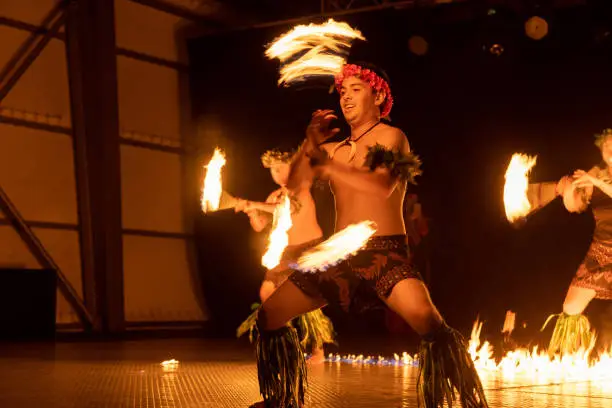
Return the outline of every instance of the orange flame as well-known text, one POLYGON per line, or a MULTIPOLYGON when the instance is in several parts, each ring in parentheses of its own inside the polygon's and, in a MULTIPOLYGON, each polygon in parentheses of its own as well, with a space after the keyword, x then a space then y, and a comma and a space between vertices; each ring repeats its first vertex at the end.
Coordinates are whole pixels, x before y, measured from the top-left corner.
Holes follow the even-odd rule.
POLYGON ((469 344, 469 352, 481 377, 499 373, 505 379, 517 376, 533 382, 545 382, 567 380, 589 380, 605 378, 612 378, 612 348, 601 353, 596 360, 590 360, 589 356, 595 344, 595 340, 586 348, 582 349, 571 355, 555 355, 550 357, 546 351, 539 351, 537 346, 533 347, 531 351, 525 348, 519 348, 507 352, 498 363, 493 357, 493 346, 488 342, 480 343, 480 334, 482 327, 482 323, 478 319, 474 324, 469 344))
POLYGON ((504 205, 507 218, 511 223, 525 216, 531 211, 531 205, 527 196, 527 192, 529 184, 528 175, 532 168, 536 162, 537 156, 532 157, 521 154, 514 154, 508 167, 505 175, 504 196, 504 205))
MULTIPOLYGON (((537 346, 530 351, 525 348, 517 348, 507 352, 498 363, 493 357, 493 346, 487 341, 481 342, 480 338, 483 324, 478 318, 474 323, 470 338, 468 350, 478 372, 483 380, 489 379, 515 380, 522 384, 540 384, 559 383, 565 381, 612 380, 612 346, 600 352, 598 358, 590 360, 589 356, 595 344, 594 339, 588 347, 573 354, 561 356, 557 355, 550 357, 546 351, 539 351, 537 346)), ((418 356, 405 353, 395 354, 393 358, 389 358, 359 355, 348 355, 330 354, 326 360, 331 363, 346 363, 354 365, 367 365, 410 366, 418 365, 418 356)))
POLYGON ((331 19, 325 23, 319 24, 299 25, 275 40, 268 48, 264 54, 270 59, 277 58, 283 63, 287 61, 297 54, 309 50, 300 57, 282 67, 279 84, 287 84, 309 75, 326 76, 333 76, 340 72, 346 60, 340 55, 347 50, 355 39, 366 40, 360 32, 350 27, 347 23, 335 21, 331 19))
POLYGON ((301 270, 306 271, 317 271, 335 265, 363 248, 372 235, 376 232, 376 225, 371 221, 364 221, 357 224, 350 225, 332 236, 328 239, 314 248, 306 252, 299 258, 297 267, 301 270))
POLYGON ((165 372, 172 372, 177 370, 180 362, 174 359, 170 359, 172 360, 167 360, 160 363, 160 365, 165 372))
POLYGON ((291 203, 288 195, 285 195, 283 201, 276 208, 274 214, 274 227, 270 234, 268 246, 266 253, 262 256, 262 265, 269 269, 276 267, 280 262, 281 257, 288 243, 288 233, 287 233, 292 226, 291 213, 291 203))
POLYGON ((222 177, 221 170, 226 163, 226 159, 224 153, 219 148, 215 148, 214 154, 209 163, 205 166, 206 170, 201 201, 202 210, 205 212, 218 210, 222 193, 222 177))
POLYGON ((506 313, 506 315, 502 330, 502 333, 507 334, 509 337, 513 331, 515 327, 516 319, 516 313, 513 312, 509 310, 506 313))

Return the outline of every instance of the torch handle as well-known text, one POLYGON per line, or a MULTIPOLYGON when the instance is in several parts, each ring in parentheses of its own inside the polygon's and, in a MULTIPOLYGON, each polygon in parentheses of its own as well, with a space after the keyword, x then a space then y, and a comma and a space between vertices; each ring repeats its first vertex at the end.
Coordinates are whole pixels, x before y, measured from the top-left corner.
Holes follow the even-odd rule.
POLYGON ((557 182, 543 182, 541 183, 530 183, 528 187, 527 196, 532 207, 532 209, 529 213, 517 220, 514 224, 519 227, 531 217, 552 202, 558 197, 556 190, 557 182))
POLYGON ((212 213, 221 211, 226 210, 234 209, 238 203, 239 199, 233 196, 225 191, 222 191, 221 196, 219 202, 219 206, 217 210, 205 209, 203 213, 212 213))

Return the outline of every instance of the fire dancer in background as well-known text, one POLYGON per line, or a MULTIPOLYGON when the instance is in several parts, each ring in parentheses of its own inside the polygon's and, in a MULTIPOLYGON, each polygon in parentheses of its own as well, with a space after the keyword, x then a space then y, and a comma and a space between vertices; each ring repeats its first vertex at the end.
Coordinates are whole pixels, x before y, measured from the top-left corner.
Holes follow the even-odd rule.
MULTIPOLYGON (((417 194, 407 193, 404 202, 404 219, 407 239, 412 261, 423 275, 426 284, 431 285, 431 270, 429 256, 429 245, 428 238, 429 230, 428 221, 423 214, 422 207, 417 194)), ((391 333, 398 334, 408 331, 409 327, 403 319, 389 308, 386 308, 386 322, 387 328, 391 333)))
POLYGON ((253 407, 302 407, 304 402, 306 370, 295 330, 286 324, 295 317, 322 307, 329 301, 338 302, 347 311, 351 305, 357 288, 366 286, 384 300, 389 307, 404 318, 423 338, 419 359, 420 369, 417 389, 421 404, 428 408, 442 407, 445 401, 455 400, 457 392, 463 408, 488 407, 482 386, 467 348, 467 342, 458 332, 448 326, 432 302, 419 274, 409 261, 402 207, 407 185, 419 172, 418 160, 411 154, 407 138, 402 131, 380 121, 389 115, 393 102, 386 74, 366 64, 347 64, 335 80, 343 114, 351 129, 351 135, 340 143, 331 145, 324 142, 339 131, 329 129, 330 121, 335 118, 331 111, 316 111, 307 130, 307 138, 294 159, 288 187, 292 190, 310 183, 315 173, 330 180, 336 204, 336 231, 368 219, 377 225, 377 235, 370 239, 363 250, 353 257, 320 273, 295 272, 259 309, 257 322, 258 332, 257 360, 260 388, 264 401, 253 407))
MULTIPOLYGON (((264 303, 276 289, 288 278, 292 271, 288 265, 294 263, 304 251, 313 247, 322 241, 322 232, 317 222, 315 204, 311 194, 309 185, 305 184, 292 195, 292 226, 288 232, 289 242, 283 253, 280 264, 272 269, 267 270, 260 289, 260 299, 264 303)), ((269 169, 273 180, 280 188, 271 193, 265 202, 258 202, 239 199, 235 208, 236 212, 244 211, 249 217, 252 228, 257 232, 264 230, 272 221, 272 214, 287 192, 286 185, 289 175, 289 169, 292 153, 275 150, 270 150, 262 155, 262 163, 264 167, 269 169)), ((324 343, 334 343, 333 324, 319 309, 309 313, 305 314, 296 319, 302 333, 301 344, 304 350, 312 350, 311 362, 316 363, 323 362, 325 358, 323 348, 324 343)), ((252 334, 255 324, 257 313, 255 312, 241 324, 237 331, 238 338, 248 331, 252 340, 252 334)))
POLYGON ((603 160, 602 165, 593 167, 589 172, 577 170, 572 177, 565 176, 558 182, 557 191, 563 198, 564 205, 569 212, 581 213, 591 206, 596 223, 591 245, 584 259, 570 285, 563 306, 563 313, 559 315, 549 347, 549 352, 572 353, 581 347, 588 348, 592 346, 593 336, 589 321, 582 313, 591 301, 595 298, 611 300, 612 296, 612 129, 606 129, 600 134, 596 135, 595 145, 600 149, 603 160))
POLYGON ((419 269, 425 273, 425 279, 426 283, 430 284, 431 274, 430 262, 428 249, 429 227, 428 219, 424 215, 422 207, 417 194, 407 194, 404 203, 404 215, 409 246, 415 262, 419 269))

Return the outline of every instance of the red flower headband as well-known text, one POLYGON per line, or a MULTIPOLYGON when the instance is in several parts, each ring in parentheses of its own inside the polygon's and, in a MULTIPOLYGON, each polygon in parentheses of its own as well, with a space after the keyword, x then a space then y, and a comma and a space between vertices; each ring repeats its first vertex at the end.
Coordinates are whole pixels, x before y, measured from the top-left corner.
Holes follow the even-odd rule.
POLYGON ((341 73, 335 76, 335 86, 337 91, 340 92, 342 84, 345 78, 354 76, 369 84, 376 92, 385 91, 386 98, 381 110, 381 116, 384 118, 388 116, 391 110, 393 103, 393 98, 391 94, 390 88, 387 82, 373 71, 354 64, 345 64, 341 73))

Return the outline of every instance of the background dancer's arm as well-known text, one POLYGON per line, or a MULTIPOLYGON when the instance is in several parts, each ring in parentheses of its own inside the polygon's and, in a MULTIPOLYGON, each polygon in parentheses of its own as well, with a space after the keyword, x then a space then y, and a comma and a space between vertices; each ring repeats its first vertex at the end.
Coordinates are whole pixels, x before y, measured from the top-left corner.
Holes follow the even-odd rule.
POLYGON ((269 214, 263 213, 257 210, 246 210, 245 212, 249 217, 250 224, 254 231, 260 232, 271 222, 271 218, 269 214))
MULTIPOLYGON (((334 181, 346 184, 357 190, 374 194, 384 197, 389 197, 393 192, 397 186, 399 181, 397 177, 393 177, 387 168, 376 168, 373 172, 365 167, 358 168, 342 163, 332 161, 328 161, 321 166, 321 170, 324 175, 333 178, 334 181)), ((381 135, 377 142, 390 150, 399 150, 402 154, 406 155, 410 153, 410 148, 407 140, 403 132, 396 128, 390 128, 388 131, 381 135)))
POLYGON ((594 168, 587 173, 582 170, 578 170, 573 174, 576 179, 574 183, 579 186, 584 185, 591 188, 591 192, 593 187, 594 186, 598 188, 605 194, 612 197, 612 185, 599 178, 596 176, 598 169, 594 168))
POLYGON ((593 183, 584 183, 583 181, 575 180, 572 177, 564 176, 557 185, 557 193, 562 196, 563 202, 565 207, 569 212, 578 213, 585 211, 589 205, 588 201, 592 195, 593 187, 593 183))
POLYGON ((235 208, 235 212, 245 212, 249 217, 250 223, 252 227, 256 232, 260 232, 270 224, 272 220, 272 216, 278 203, 277 199, 278 195, 278 190, 269 195, 265 202, 259 202, 240 199, 235 208))
POLYGON ((287 185, 287 189, 295 193, 302 188, 310 188, 314 175, 314 173, 309 163, 308 155, 310 155, 316 148, 310 140, 306 138, 293 158, 290 166, 290 170, 287 185))

